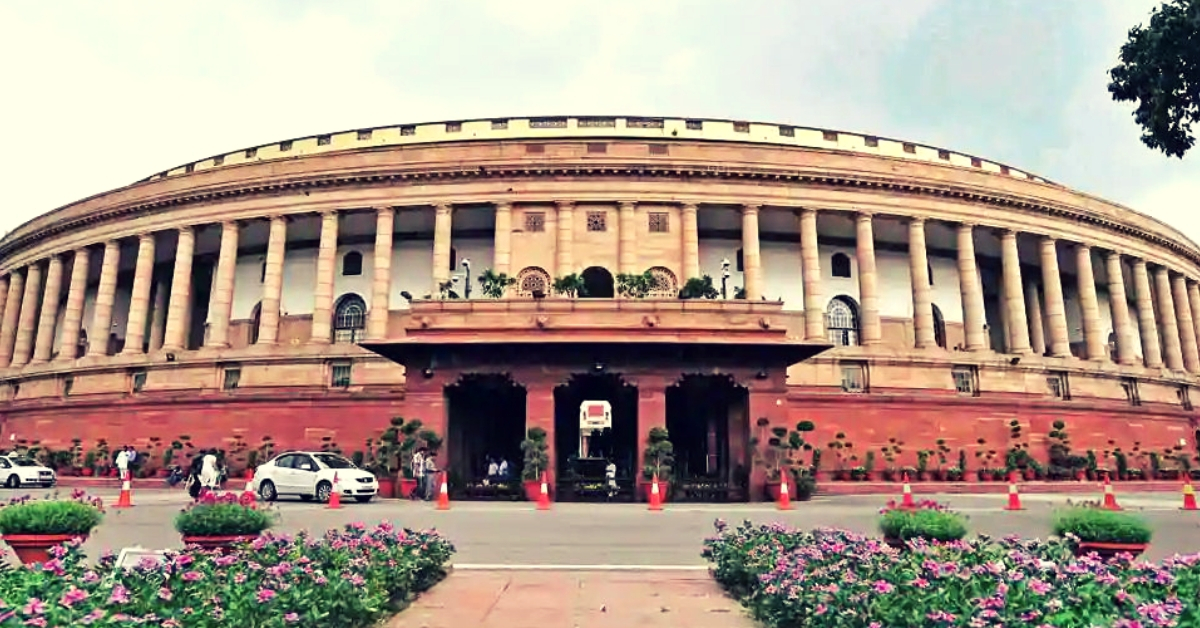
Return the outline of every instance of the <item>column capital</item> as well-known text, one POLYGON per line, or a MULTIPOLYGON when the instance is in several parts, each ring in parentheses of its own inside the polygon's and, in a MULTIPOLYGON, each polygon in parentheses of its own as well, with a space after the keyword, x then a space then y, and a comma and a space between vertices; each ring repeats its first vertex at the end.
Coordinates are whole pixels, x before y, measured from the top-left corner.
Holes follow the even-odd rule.
POLYGON ((1108 250, 1105 255, 1106 260, 1111 260, 1115 258, 1117 262, 1121 262, 1123 257, 1121 253, 1113 250, 1108 250))
MULTIPOLYGON (((395 212, 395 207, 388 205, 382 206, 377 206, 373 208, 378 213, 395 212)), ((327 210, 327 211, 322 213, 334 213, 336 214, 342 211, 338 209, 327 210)))
POLYGON ((1084 251, 1091 251, 1091 245, 1081 242, 1073 243, 1077 250, 1084 251))
MULTIPOLYGON (((319 215, 323 221, 330 220, 337 220, 340 216, 340 210, 333 209, 321 211, 319 215)), ((381 208, 377 208, 379 211, 379 213, 387 213, 381 208)))
POLYGON ((958 231, 971 231, 978 226, 977 223, 967 221, 963 221, 958 224, 958 231))
POLYGON ((635 201, 627 201, 619 201, 618 206, 621 211, 632 211, 636 208, 637 202, 635 201))
POLYGON ((139 243, 148 242, 152 243, 156 240, 156 235, 153 231, 149 233, 144 233, 138 235, 139 243))
POLYGON ((1040 241, 1043 245, 1050 244, 1057 244, 1058 239, 1053 236, 1042 234, 1038 236, 1040 241))
POLYGON ((434 204, 435 211, 439 214, 449 214, 452 209, 452 204, 445 202, 439 202, 434 204))
POLYGON ((908 218, 908 223, 913 226, 921 226, 925 225, 927 221, 925 217, 921 216, 912 216, 908 218))
POLYGON ((698 204, 694 202, 684 202, 681 206, 682 211, 686 213, 694 213, 698 211, 698 204))
POLYGON ((1010 228, 1001 228, 997 229, 1001 238, 1012 238, 1014 239, 1021 234, 1018 230, 1010 228))
POLYGON ((195 230, 194 226, 190 225, 185 225, 177 228, 177 230, 180 235, 189 234, 189 235, 194 234, 195 230))
POLYGON ((513 202, 510 200, 501 200, 494 203, 496 209, 511 210, 513 206, 513 202))
POLYGON ((854 210, 855 216, 856 221, 863 221, 872 220, 874 216, 874 212, 867 210, 854 210))
POLYGON ((575 201, 571 200, 556 200, 555 204, 558 209, 572 209, 575 205, 575 201))
POLYGON ((290 222, 292 219, 290 215, 284 214, 279 214, 268 217, 267 219, 269 222, 274 223, 280 222, 285 223, 290 222))
POLYGON ((757 214, 761 208, 761 204, 746 203, 741 205, 741 211, 743 215, 750 214, 757 214))

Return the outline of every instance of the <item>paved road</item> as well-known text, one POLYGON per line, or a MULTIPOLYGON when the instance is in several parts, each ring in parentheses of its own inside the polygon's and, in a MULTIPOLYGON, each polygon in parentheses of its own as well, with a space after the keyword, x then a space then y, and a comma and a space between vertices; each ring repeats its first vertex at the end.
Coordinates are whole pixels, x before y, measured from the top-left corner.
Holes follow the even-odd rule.
MULTIPOLYGON (((278 531, 292 533, 301 530, 320 531, 354 521, 372 524, 386 520, 410 528, 438 528, 457 545, 456 564, 470 566, 505 565, 612 565, 703 566, 699 553, 704 539, 713 532, 713 520, 721 517, 733 523, 746 519, 758 522, 780 521, 796 527, 835 526, 873 534, 878 510, 886 499, 880 497, 824 497, 797 505, 794 511, 779 512, 769 504, 696 505, 668 504, 665 511, 653 513, 636 504, 555 504, 550 512, 538 512, 529 503, 454 503, 450 512, 437 512, 431 504, 388 500, 364 504, 347 503, 342 510, 331 511, 318 504, 280 501, 278 531)), ((182 547, 171 521, 188 500, 181 491, 143 491, 135 493, 133 510, 111 511, 85 546, 89 554, 135 546, 157 549, 182 547)), ((1003 536, 1009 534, 1031 537, 1047 537, 1054 509, 1067 503, 1068 498, 1042 495, 1025 497, 1026 511, 1012 513, 1001 510, 1006 496, 939 496, 938 499, 969 516, 972 532, 1003 536)), ((1181 512, 1175 495, 1120 495, 1123 506, 1148 518, 1156 534, 1147 558, 1157 559, 1171 554, 1200 552, 1200 512, 1181 512)), ((108 502, 116 498, 115 491, 94 491, 108 502)), ((0 503, 12 493, 0 490, 0 503)))

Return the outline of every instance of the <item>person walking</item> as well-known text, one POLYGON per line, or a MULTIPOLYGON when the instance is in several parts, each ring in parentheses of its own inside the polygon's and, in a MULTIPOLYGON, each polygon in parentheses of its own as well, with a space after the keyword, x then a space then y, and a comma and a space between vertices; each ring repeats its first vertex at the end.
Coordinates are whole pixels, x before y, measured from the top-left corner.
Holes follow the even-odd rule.
POLYGON ((201 450, 194 455, 191 461, 186 482, 186 486, 190 496, 193 500, 197 500, 200 495, 202 487, 200 478, 205 451, 201 450))
POLYGON ((119 472, 119 477, 122 482, 128 479, 129 467, 129 447, 123 447, 116 455, 115 463, 119 472))
POLYGON ((425 448, 422 447, 417 449, 412 459, 410 469, 411 474, 417 485, 410 497, 413 499, 422 499, 426 492, 425 481, 425 448))
POLYGON ((219 487, 220 479, 219 473, 217 467, 217 457, 214 450, 210 450, 203 456, 200 478, 202 487, 210 491, 215 491, 219 487))
POLYGON ((436 460, 436 451, 430 451, 426 454, 424 463, 425 485, 425 501, 432 501, 435 497, 440 489, 440 484, 437 480, 437 476, 438 470, 436 460))

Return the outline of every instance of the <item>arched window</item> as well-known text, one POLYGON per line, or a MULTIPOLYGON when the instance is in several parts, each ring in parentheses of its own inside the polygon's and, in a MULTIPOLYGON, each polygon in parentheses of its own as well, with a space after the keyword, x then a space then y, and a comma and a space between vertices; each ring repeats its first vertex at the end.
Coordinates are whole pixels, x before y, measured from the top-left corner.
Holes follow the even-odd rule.
POLYGON ((837 296, 830 301, 827 307, 826 322, 829 340, 836 346, 857 346, 859 342, 859 329, 858 306, 849 296, 837 296))
POLYGON ((851 278, 851 263, 849 258, 846 254, 838 252, 833 255, 831 261, 831 268, 832 276, 838 278, 851 278))
POLYGON ((677 298, 679 290, 677 279, 674 273, 670 270, 664 267, 653 267, 648 270, 655 281, 648 296, 659 298, 677 298))
POLYGON ((539 292, 543 295, 549 295, 552 287, 552 282, 549 274, 543 269, 539 267, 528 267, 518 272, 516 285, 518 295, 525 297, 532 297, 534 292, 539 292))
POLYGON ((335 343, 353 343, 362 339, 364 330, 366 326, 367 310, 365 302, 359 295, 351 293, 344 295, 337 301, 333 323, 333 333, 335 343))
POLYGON ((343 257, 342 276, 362 276, 363 257, 362 254, 356 251, 350 251, 343 257))
POLYGON ((932 304, 932 309, 933 321, 935 338, 935 342, 938 347, 946 348, 947 344, 946 335, 946 324, 942 313, 936 304, 932 304))

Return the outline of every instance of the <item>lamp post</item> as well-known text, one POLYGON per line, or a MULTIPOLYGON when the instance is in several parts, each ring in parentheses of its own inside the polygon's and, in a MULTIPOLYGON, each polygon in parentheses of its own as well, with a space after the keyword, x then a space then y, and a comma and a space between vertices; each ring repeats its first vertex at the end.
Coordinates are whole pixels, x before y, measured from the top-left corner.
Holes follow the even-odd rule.
POLYGON ((722 276, 721 277, 721 296, 723 300, 727 298, 727 282, 731 275, 730 268, 731 264, 727 257, 721 263, 722 276))
POLYGON ((471 295, 471 263, 469 259, 465 258, 460 262, 465 272, 465 279, 466 283, 465 288, 465 299, 469 300, 471 295))

